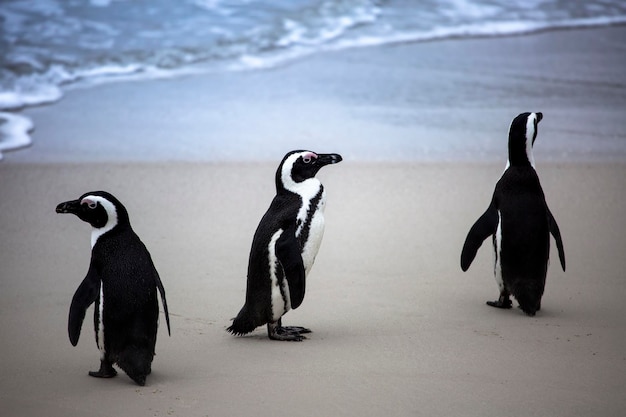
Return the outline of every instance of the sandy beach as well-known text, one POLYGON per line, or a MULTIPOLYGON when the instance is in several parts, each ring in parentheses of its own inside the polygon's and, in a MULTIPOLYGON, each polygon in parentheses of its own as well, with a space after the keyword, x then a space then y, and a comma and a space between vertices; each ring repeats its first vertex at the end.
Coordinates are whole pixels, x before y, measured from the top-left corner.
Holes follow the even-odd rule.
POLYGON ((0 356, 4 376, 0 383, 0 413, 4 416, 445 416, 618 416, 626 414, 626 295, 625 160, 593 154, 593 141, 624 140, 624 76, 613 46, 625 27, 592 30, 546 33, 524 37, 402 45, 330 54, 274 71, 189 77, 174 80, 108 85, 70 92, 60 104, 28 110, 37 127, 34 147, 6 155, 0 166, 0 356), (90 227, 74 217, 55 214, 55 205, 95 189, 109 190, 127 205, 132 225, 150 251, 166 288, 173 333, 168 338, 162 315, 153 369, 145 387, 137 386, 123 373, 108 381, 88 377, 86 372, 99 366, 89 309, 78 346, 72 348, 66 332, 70 299, 87 271, 90 227), (300 308, 285 315, 284 324, 308 326, 314 332, 302 343, 272 342, 261 327, 248 337, 233 337, 224 331, 243 303, 248 253, 253 233, 274 194, 273 172, 284 151, 300 147, 322 152, 340 152, 346 160, 318 174, 327 189, 326 232, 300 308), (531 319, 516 309, 501 311, 484 305, 499 294, 491 272, 492 253, 486 241, 468 273, 460 272, 459 257, 465 234, 487 205, 506 160, 504 139, 511 117, 524 110, 544 111, 535 156, 547 201, 560 226, 565 245, 567 272, 560 271, 554 243, 542 311, 531 319), (441 134, 444 139, 463 132, 482 149, 475 161, 393 160, 394 150, 385 149, 385 135, 406 135, 407 147, 394 152, 413 156, 424 149, 410 147, 411 135, 441 134), (512 45, 538 52, 523 84, 517 76, 512 45), (591 141, 589 158, 551 147, 550 138, 591 141), (380 146, 381 159, 360 157, 357 140, 333 143, 341 135, 364 139, 363 146, 380 146), (388 72, 396 84, 370 89, 355 87, 388 72), (232 136, 245 155, 258 148, 259 160, 237 160, 237 151, 224 142, 232 136), (128 143, 124 151, 106 145, 106 135, 128 143), (613 65, 594 67, 590 55, 615 60, 613 65), (228 153, 221 162, 193 155, 214 152, 228 153), (273 102, 271 87, 282 81, 285 88, 273 102), (186 147, 204 134, 207 138, 205 148, 186 147), (206 100, 197 92, 214 87, 217 93, 206 100), (544 65, 554 65, 559 77, 542 73, 544 65), (297 84, 299 70, 314 81, 297 84), (471 85, 480 84, 481 95, 471 95, 471 85), (157 160, 172 147, 172 160, 157 160), (519 92, 519 102, 510 98, 509 91, 519 92), (154 138, 148 147, 138 138, 154 138), (247 89, 255 82, 267 89, 247 89), (446 111, 456 122, 446 124, 446 111), (437 47, 447 52, 437 58, 437 47))

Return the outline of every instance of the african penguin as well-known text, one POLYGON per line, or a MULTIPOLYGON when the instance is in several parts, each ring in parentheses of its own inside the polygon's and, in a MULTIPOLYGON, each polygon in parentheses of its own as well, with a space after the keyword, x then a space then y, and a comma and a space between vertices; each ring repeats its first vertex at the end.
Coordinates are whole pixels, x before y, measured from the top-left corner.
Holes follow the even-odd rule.
POLYGON ((276 195, 261 220, 254 235, 249 260, 245 303, 232 324, 227 330, 232 334, 241 335, 249 333, 259 326, 266 324, 269 338, 273 340, 301 341, 310 330, 300 327, 282 327, 281 317, 291 309, 296 309, 302 303, 305 292, 305 280, 312 266, 321 243, 324 230, 324 221, 325 191, 320 181, 314 177, 322 167, 342 161, 342 157, 337 154, 319 154, 309 151, 298 150, 287 153, 281 162, 276 172, 276 195))
POLYGON ((170 331, 169 318, 164 288, 148 251, 131 227, 127 210, 117 198, 107 192, 97 191, 84 194, 78 199, 59 204, 56 208, 56 213, 72 213, 92 226, 91 243, 92 250, 90 265, 86 276, 74 294, 70 307, 68 328, 71 344, 77 346, 87 307, 95 302, 94 319, 96 342, 101 354, 100 370, 89 372, 90 377, 113 378, 117 373, 113 367, 116 363, 136 383, 143 386, 147 375, 151 373, 151 365, 155 351, 159 311, 157 297, 157 288, 160 293, 169 335, 170 331))
POLYGON ((550 249, 549 234, 554 235, 562 268, 565 272, 565 259, 563 245, 558 225, 549 209, 535 168, 532 150, 537 134, 538 123, 542 120, 542 113, 527 113, 516 116, 510 126, 508 142, 508 161, 504 172, 496 185, 490 205, 482 216, 477 220, 468 233, 461 254, 461 267, 464 272, 468 269, 482 243, 487 237, 492 236, 495 256, 494 272, 500 293, 498 301, 487 301, 488 305, 499 308, 511 308, 510 294, 515 297, 520 307, 527 315, 532 316, 541 309, 541 301, 544 291, 550 249))

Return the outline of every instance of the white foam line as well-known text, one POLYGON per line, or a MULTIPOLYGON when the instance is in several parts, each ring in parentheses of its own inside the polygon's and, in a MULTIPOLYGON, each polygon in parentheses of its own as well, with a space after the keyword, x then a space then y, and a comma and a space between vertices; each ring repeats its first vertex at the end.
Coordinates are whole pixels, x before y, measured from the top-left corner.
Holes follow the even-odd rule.
POLYGON ((538 32, 569 29, 579 29, 597 27, 607 27, 626 23, 626 16, 616 16, 614 17, 606 17, 571 19, 549 22, 508 21, 461 25, 452 27, 440 27, 427 31, 411 31, 383 36, 370 36, 366 35, 355 39, 346 39, 337 41, 320 48, 320 50, 339 50, 363 47, 368 47, 401 43, 436 41, 450 39, 468 39, 484 37, 502 37, 534 34, 538 32))
POLYGON ((29 133, 33 128, 32 120, 24 116, 6 112, 0 112, 0 161, 2 158, 2 151, 12 150, 28 146, 30 146, 32 142, 29 133))

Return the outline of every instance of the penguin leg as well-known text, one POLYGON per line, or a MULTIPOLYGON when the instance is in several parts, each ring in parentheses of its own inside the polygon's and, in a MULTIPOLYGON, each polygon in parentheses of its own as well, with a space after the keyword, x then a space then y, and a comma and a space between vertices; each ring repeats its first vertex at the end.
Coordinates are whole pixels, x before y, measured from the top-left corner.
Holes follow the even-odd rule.
POLYGON ((310 333, 311 330, 301 327, 294 326, 288 327, 282 327, 282 322, 280 318, 277 322, 269 323, 267 324, 268 334, 269 338, 273 340, 286 341, 301 341, 307 338, 301 334, 304 333, 310 333))
POLYGON ((503 289, 500 294, 499 300, 495 301, 487 301, 486 304, 493 307, 504 309, 508 309, 512 308, 512 301, 510 300, 510 296, 509 292, 505 289, 503 289))
POLYGON ((106 359, 102 359, 100 369, 97 371, 89 371, 89 376, 100 378, 111 378, 117 376, 117 371, 113 367, 111 362, 106 359))

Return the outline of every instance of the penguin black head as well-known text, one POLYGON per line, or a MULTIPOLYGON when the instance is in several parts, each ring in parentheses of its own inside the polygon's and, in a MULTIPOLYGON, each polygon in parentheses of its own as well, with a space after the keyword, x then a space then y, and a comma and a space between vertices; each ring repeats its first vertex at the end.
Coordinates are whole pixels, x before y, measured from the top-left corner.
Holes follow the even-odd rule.
POLYGON ((60 203, 56 208, 56 213, 69 213, 74 214, 82 220, 90 224, 97 229, 107 228, 109 230, 115 226, 121 224, 129 224, 128 215, 126 209, 119 200, 109 193, 102 191, 96 191, 83 194, 79 199, 60 203))
POLYGON ((544 115, 540 112, 533 113, 527 112, 520 114, 514 118, 510 126, 508 143, 509 155, 509 164, 513 166, 520 166, 529 165, 534 167, 534 161, 532 149, 537 136, 538 128, 538 124, 542 119, 544 115))
POLYGON ((300 150, 296 150, 286 154, 279 166, 276 173, 276 183, 278 189, 284 188, 289 189, 289 184, 294 183, 301 183, 315 176, 320 169, 326 165, 338 163, 342 161, 342 157, 338 154, 318 154, 310 151, 300 150))

